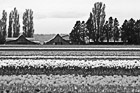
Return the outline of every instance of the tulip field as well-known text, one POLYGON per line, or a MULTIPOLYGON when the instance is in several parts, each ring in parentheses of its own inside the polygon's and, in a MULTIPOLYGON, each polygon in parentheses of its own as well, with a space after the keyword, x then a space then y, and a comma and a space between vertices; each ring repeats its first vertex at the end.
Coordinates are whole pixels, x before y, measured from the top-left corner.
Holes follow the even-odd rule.
POLYGON ((39 49, 37 48, 33 50, 26 49, 25 47, 16 50, 5 47, 1 47, 0 52, 0 93, 140 93, 140 48, 134 49, 124 49, 118 48, 113 50, 108 48, 104 49, 97 49, 93 48, 93 49, 80 49, 77 48, 72 50, 72 49, 55 49, 44 49, 46 48, 39 49))

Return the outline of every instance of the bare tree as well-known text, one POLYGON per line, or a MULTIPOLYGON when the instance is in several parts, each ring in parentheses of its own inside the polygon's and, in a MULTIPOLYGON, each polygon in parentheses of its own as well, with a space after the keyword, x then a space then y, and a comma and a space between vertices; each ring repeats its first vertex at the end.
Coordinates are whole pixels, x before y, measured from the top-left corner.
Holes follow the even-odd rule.
POLYGON ((26 37, 33 37, 34 31, 33 24, 34 26, 33 21, 33 11, 30 9, 26 9, 26 10, 23 15, 23 32, 24 30, 23 35, 26 37))
POLYGON ((2 19, 0 21, 0 44, 1 44, 5 43, 6 39, 6 28, 7 24, 6 26, 7 18, 7 12, 4 10, 3 9, 2 15, 2 19))
POLYGON ((18 12, 16 8, 14 8, 13 15, 13 37, 18 37, 20 34, 20 27, 19 20, 19 16, 18 12))
POLYGON ((10 12, 9 17, 9 22, 8 33, 8 37, 18 37, 20 34, 20 27, 19 18, 19 14, 16 8, 14 8, 14 10, 10 12))
POLYGON ((102 2, 98 2, 94 4, 94 8, 92 9, 93 17, 93 26, 94 24, 95 34, 96 42, 99 42, 100 38, 101 34, 102 36, 103 27, 105 20, 105 15, 106 17, 105 10, 105 4, 102 3, 102 2))

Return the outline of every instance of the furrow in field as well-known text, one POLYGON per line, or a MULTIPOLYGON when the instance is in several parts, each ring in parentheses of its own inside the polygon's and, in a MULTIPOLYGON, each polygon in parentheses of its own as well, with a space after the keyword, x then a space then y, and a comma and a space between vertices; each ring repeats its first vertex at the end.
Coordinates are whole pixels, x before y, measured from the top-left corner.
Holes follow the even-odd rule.
POLYGON ((140 59, 140 56, 0 56, 1 59, 77 59, 82 60, 83 59, 87 60, 98 59, 140 59))
POLYGON ((44 48, 36 47, 37 48, 31 47, 2 47, 1 46, 0 51, 10 51, 8 50, 13 51, 36 51, 34 50, 39 51, 140 51, 140 48, 62 48, 64 47, 60 48, 62 47, 58 48, 46 48, 42 47, 44 48))

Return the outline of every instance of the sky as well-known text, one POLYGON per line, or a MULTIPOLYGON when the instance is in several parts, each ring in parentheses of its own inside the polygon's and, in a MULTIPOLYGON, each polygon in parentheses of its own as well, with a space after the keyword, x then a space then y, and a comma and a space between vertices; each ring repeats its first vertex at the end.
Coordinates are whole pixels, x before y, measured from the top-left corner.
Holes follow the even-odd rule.
POLYGON ((20 20, 21 30, 22 32, 22 18, 23 14, 25 11, 25 9, 32 9, 34 13, 33 15, 34 17, 34 24, 35 34, 69 34, 71 31, 76 22, 76 21, 80 20, 81 21, 87 21, 87 20, 89 17, 90 11, 91 13, 95 2, 103 2, 106 6, 105 10, 106 14, 106 21, 111 16, 118 19, 121 26, 125 19, 129 20, 130 18, 134 18, 135 20, 140 19, 140 7, 139 9, 140 0, 0 0, 0 18, 2 13, 3 9, 4 11, 5 9, 8 14, 9 17, 10 10, 11 11, 16 7, 20 15, 20 20))

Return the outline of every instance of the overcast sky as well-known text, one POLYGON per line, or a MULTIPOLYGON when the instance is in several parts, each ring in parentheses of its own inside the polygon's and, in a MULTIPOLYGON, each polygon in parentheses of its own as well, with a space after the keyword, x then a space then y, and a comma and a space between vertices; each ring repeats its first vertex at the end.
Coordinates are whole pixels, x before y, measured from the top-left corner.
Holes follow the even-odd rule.
POLYGON ((140 0, 0 0, 0 15, 4 9, 8 12, 8 16, 9 16, 9 12, 15 8, 13 7, 17 7, 17 9, 20 14, 20 19, 21 17, 20 23, 22 27, 22 16, 25 9, 32 9, 34 12, 34 23, 35 33, 42 34, 65 33, 70 33, 74 25, 77 20, 85 21, 88 19, 89 15, 90 11, 91 12, 95 2, 100 2, 100 1, 106 4, 106 10, 105 8, 106 14, 106 21, 111 16, 114 18, 118 18, 121 26, 123 22, 126 19, 134 18, 135 20, 140 19, 140 0))

